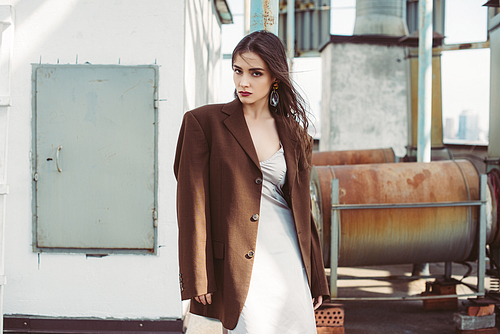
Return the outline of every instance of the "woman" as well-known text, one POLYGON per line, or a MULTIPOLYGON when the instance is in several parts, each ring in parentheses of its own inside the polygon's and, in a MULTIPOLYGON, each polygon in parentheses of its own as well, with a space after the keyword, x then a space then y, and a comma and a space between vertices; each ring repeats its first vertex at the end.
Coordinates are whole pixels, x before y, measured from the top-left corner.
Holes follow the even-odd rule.
POLYGON ((309 190, 312 142, 307 133, 308 122, 302 99, 293 87, 289 75, 285 50, 279 38, 271 33, 260 31, 244 37, 234 50, 232 58, 233 74, 237 98, 228 104, 208 105, 186 113, 181 127, 174 166, 174 170, 178 183, 177 206, 179 233, 180 282, 182 299, 191 299, 191 313, 219 319, 231 333, 316 333, 313 308, 320 306, 324 297, 329 295, 322 259, 318 235, 311 217, 309 190))

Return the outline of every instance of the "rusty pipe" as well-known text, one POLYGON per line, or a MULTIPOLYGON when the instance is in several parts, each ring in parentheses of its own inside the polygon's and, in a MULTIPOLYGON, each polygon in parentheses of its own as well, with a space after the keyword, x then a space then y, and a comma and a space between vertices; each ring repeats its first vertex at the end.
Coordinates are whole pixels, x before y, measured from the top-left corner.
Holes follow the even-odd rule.
POLYGON ((312 160, 312 164, 320 166, 333 165, 343 165, 366 164, 387 163, 391 163, 395 162, 395 154, 392 148, 386 148, 382 149, 353 150, 341 151, 313 152, 312 160))
MULTIPOLYGON (((466 260, 471 253, 476 235, 479 214, 477 207, 431 207, 429 208, 411 208, 348 210, 340 210, 340 225, 339 266, 349 266, 462 261, 466 260)), ((414 203, 479 201, 479 174, 471 162, 464 160, 426 163, 384 164, 337 166, 314 166, 311 176, 311 187, 319 194, 320 202, 314 204, 321 209, 321 219, 316 222, 320 227, 322 234, 324 261, 327 266, 330 262, 330 237, 331 193, 330 178, 339 178, 339 196, 340 204, 414 203)), ((487 240, 492 240, 492 231, 498 231, 490 213, 487 240)), ((490 191, 490 201, 495 201, 490 191)))

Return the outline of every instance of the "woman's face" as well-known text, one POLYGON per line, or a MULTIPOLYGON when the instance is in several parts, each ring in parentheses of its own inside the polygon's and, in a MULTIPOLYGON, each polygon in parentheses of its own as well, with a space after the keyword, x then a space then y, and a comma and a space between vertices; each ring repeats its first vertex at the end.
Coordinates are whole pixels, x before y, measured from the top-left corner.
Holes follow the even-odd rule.
POLYGON ((267 106, 268 98, 271 87, 275 80, 272 76, 265 62, 255 53, 251 52, 247 52, 240 55, 237 55, 233 64, 233 78, 238 96, 242 103, 251 105, 256 103, 258 104, 262 103, 267 106))

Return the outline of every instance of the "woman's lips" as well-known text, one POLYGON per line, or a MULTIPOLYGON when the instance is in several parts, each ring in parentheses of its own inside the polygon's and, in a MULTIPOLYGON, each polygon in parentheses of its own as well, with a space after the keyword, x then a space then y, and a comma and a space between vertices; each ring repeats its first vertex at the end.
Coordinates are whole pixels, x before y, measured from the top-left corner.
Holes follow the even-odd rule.
POLYGON ((252 93, 244 91, 240 91, 239 94, 242 96, 247 97, 245 96, 250 96, 252 93))

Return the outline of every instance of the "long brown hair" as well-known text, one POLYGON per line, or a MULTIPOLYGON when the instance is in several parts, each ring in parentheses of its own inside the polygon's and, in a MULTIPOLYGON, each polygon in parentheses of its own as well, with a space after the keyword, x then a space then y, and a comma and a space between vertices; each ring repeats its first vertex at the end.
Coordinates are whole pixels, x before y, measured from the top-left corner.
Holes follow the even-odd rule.
POLYGON ((309 122, 307 116, 306 102, 294 87, 291 80, 287 60, 286 52, 283 43, 275 34, 265 31, 256 31, 244 37, 235 48, 232 54, 232 64, 234 64, 235 58, 243 53, 252 52, 260 56, 262 60, 266 63, 271 73, 278 80, 278 86, 279 102, 276 108, 269 104, 270 110, 275 112, 275 117, 283 117, 284 122, 291 133, 296 135, 299 140, 303 157, 307 159, 307 154, 311 149, 312 144, 309 136, 307 132, 309 126, 309 122))

